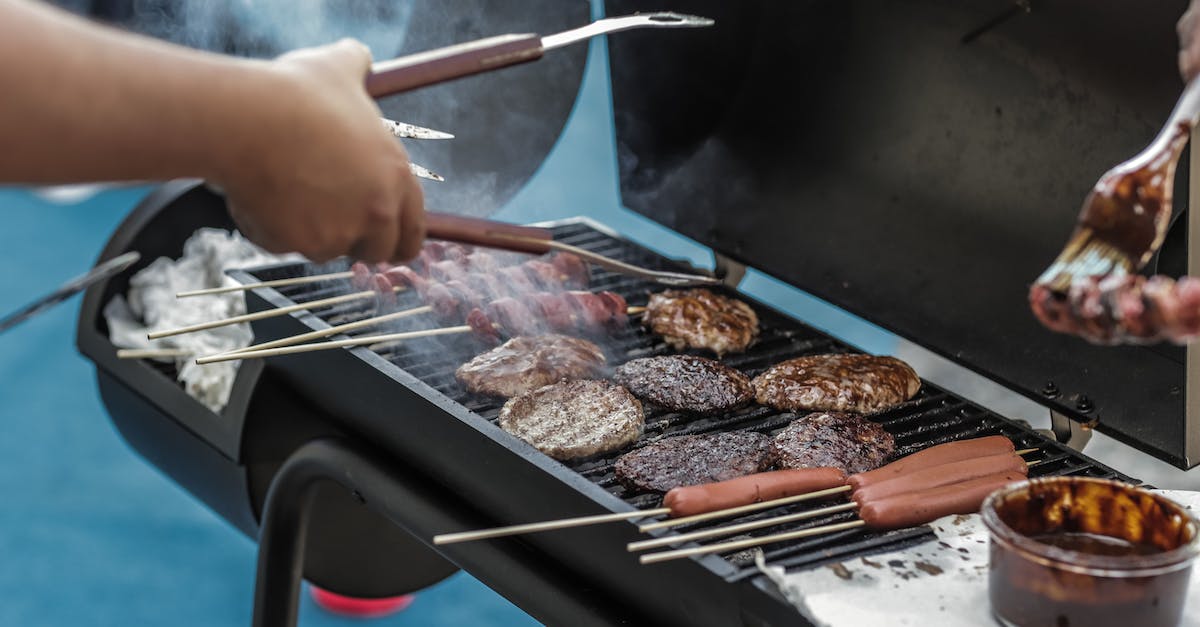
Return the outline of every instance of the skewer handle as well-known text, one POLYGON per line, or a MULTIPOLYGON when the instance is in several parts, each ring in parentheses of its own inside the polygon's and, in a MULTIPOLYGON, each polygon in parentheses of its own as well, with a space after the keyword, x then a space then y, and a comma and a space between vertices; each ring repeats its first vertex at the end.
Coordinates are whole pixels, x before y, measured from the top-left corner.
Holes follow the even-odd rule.
POLYGON ((470 326, 457 326, 371 336, 326 342, 303 344, 269 349, 238 352, 230 352, 198 358, 195 362, 199 365, 227 361, 270 357, 367 345, 395 342, 426 337, 473 332, 470 326))
POLYGON ((281 307, 188 326, 174 329, 152 332, 147 335, 148 339, 153 340, 235 324, 260 320, 272 317, 280 316, 303 310, 376 297, 376 293, 373 289, 364 291, 281 307))
POLYGON ((541 37, 535 34, 507 34, 449 46, 374 63, 366 79, 367 92, 375 99, 450 80, 540 59, 543 54, 541 37))
POLYGON ((426 214, 427 237, 461 243, 535 254, 543 254, 550 251, 550 243, 554 235, 548 229, 516 225, 484 219, 431 212, 426 214))

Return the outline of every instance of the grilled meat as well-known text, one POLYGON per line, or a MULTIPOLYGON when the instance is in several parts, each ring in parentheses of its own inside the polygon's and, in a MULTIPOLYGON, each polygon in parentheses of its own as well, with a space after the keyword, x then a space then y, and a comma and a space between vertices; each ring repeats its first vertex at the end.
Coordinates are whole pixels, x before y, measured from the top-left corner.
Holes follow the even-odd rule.
POLYGON ((642 323, 677 350, 688 348, 697 348, 710 350, 719 356, 728 353, 742 352, 754 342, 758 333, 758 319, 756 314, 746 303, 717 294, 705 289, 669 290, 651 295, 642 323))
POLYGON ((672 355, 631 360, 614 371, 614 380, 623 385, 639 398, 669 410, 708 414, 717 414, 743 406, 754 398, 749 378, 740 372, 714 360, 686 355, 672 355))
POLYGON ((519 437, 551 457, 562 460, 578 459, 618 450, 636 441, 644 430, 644 418, 641 403, 624 388, 605 381, 579 380, 549 385, 511 399, 504 405, 499 416, 499 425, 506 431, 519 437))
POLYGON ((782 362, 770 368, 753 380, 756 398, 760 404, 787 411, 808 410, 874 412, 902 402, 916 394, 920 387, 920 379, 910 366, 897 358, 854 354, 828 354, 801 357, 782 362))
POLYGON ((726 432, 700 435, 686 435, 666 438, 621 456, 615 463, 615 474, 620 481, 631 489, 668 491, 676 487, 722 481, 767 470, 772 463, 771 438, 755 432, 726 432))
POLYGON ((774 462, 778 467, 787 469, 829 467, 841 468, 848 475, 880 467, 895 450, 894 437, 877 424, 868 420, 857 414, 836 412, 814 414, 795 420, 777 435, 772 444, 774 462))
POLYGON ((599 376, 605 368, 606 360, 604 353, 596 344, 586 340, 555 334, 516 337, 493 349, 477 356, 457 369, 456 377, 470 392, 494 396, 513 397, 562 380, 584 379, 599 376))

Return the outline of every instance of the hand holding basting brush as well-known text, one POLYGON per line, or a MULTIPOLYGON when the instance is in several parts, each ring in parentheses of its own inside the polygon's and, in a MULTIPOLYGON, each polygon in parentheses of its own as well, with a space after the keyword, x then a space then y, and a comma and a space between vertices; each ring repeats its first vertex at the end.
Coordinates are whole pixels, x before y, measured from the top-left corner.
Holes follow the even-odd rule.
POLYGON ((1177 281, 1165 276, 1144 277, 1138 274, 1164 241, 1172 212, 1172 193, 1176 165, 1200 114, 1200 81, 1194 80, 1185 89, 1163 129, 1145 150, 1104 174, 1084 202, 1074 233, 1064 250, 1029 289, 1030 307, 1041 322, 1051 330, 1078 335, 1099 344, 1146 343, 1168 340, 1181 344, 1200 336, 1200 278, 1185 277, 1177 281))

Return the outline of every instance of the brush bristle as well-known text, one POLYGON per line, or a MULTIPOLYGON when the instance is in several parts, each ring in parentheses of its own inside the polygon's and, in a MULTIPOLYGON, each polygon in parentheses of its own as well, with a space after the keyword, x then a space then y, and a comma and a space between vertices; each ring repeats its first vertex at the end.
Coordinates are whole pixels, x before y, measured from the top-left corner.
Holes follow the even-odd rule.
POLYGON ((1110 244, 1095 237, 1095 233, 1090 228, 1080 227, 1075 233, 1058 257, 1037 280, 1038 284, 1045 285, 1056 292, 1066 292, 1076 278, 1094 276, 1105 276, 1116 273, 1124 274, 1133 271, 1135 264, 1125 253, 1110 244))

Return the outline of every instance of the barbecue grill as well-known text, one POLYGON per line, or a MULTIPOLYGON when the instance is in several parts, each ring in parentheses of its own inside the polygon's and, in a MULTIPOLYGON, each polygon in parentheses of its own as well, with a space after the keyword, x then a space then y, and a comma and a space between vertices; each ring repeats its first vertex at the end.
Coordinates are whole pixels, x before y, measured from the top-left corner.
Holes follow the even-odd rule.
MULTIPOLYGON (((1087 17, 1079 38, 1123 43, 1122 63, 1141 68, 1172 67, 1165 43, 1121 40, 1125 3, 1065 2, 1013 12, 1006 3, 876 2, 745 3, 681 2, 678 10, 718 18, 714 39, 680 40, 653 64, 642 63, 649 41, 634 32, 611 44, 614 101, 625 204, 714 248, 722 270, 736 278, 741 265, 762 268, 1036 399, 1060 416, 1089 424, 1182 465, 1190 465, 1190 427, 1183 410, 1184 358, 1175 349, 1096 349, 1040 331, 1022 304, 1025 287, 1068 232, 1074 208, 1099 171, 1139 148, 1174 99, 1178 79, 1151 70, 1127 78, 1134 95, 1108 90, 1101 59, 1071 57, 1058 28, 1087 17), (1044 132, 995 121, 996 111, 1046 124, 1069 139, 1090 138, 1087 152, 1045 143, 1044 132), (884 79, 929 68, 926 82, 942 90, 907 90, 884 79), (838 112, 834 101, 858 103, 869 94, 872 107, 838 112), (1013 216, 1029 220, 1029 233, 1005 234, 1013 216), (1034 79, 1053 71, 1065 84, 1049 90, 1034 79), (1136 111, 1128 127, 1111 124, 1113 111, 1136 111), (813 79, 791 85, 776 80, 784 71, 813 79), (797 84, 823 88, 803 99, 797 84)), ((230 404, 218 416, 183 393, 169 365, 117 360, 100 311, 141 265, 87 292, 78 328, 79 349, 96 363, 102 397, 122 435, 143 455, 260 544, 256 623, 293 623, 299 576, 344 595, 385 596, 416 590, 463 568, 548 624, 804 625, 804 620, 743 555, 712 556, 643 567, 623 546, 644 536, 629 522, 434 548, 427 543, 435 533, 656 506, 658 496, 629 490, 613 480, 613 456, 567 463, 552 460, 494 425, 500 403, 468 395, 453 379, 454 369, 481 348, 468 337, 308 353, 242 364, 230 404)), ((926 382, 917 397, 872 418, 896 436, 899 455, 953 440, 1002 433, 1022 448, 1038 448, 1030 476, 1073 474, 1133 480, 1046 436, 926 382)), ((137 249, 145 260, 178 255, 184 240, 200 226, 231 227, 222 197, 195 183, 175 182, 157 190, 118 228, 102 257, 137 249)), ((784 358, 857 349, 738 293, 733 279, 723 291, 751 303, 763 322, 760 342, 726 362, 753 375, 784 358)), ((933 535, 924 527, 888 532, 848 531, 764 547, 768 562, 790 568, 810 567, 926 541, 933 535)), ((733 430, 777 432, 795 415, 752 406, 720 420, 651 411, 642 443, 667 435, 733 430)), ((688 269, 583 218, 549 224, 558 240, 638 265, 680 271, 688 269)), ((368 304, 342 304, 254 322, 258 342, 363 319, 373 313, 368 304)), ((310 284, 249 292, 251 312, 336 295, 335 284, 310 284)), ((612 362, 672 352, 656 337, 632 326, 614 335, 606 347, 612 362)), ((637 306, 658 286, 592 268, 592 287, 617 292, 637 306)), ((313 274, 314 268, 293 263, 233 272, 237 281, 250 282, 313 274)), ((1181 4, 1138 9, 1168 35, 1181 4)), ((737 522, 822 506, 811 502, 745 516, 737 522)), ((632 13, 632 3, 610 0, 609 14, 632 13)), ((1160 269, 1180 255, 1178 242, 1161 256, 1160 269)), ((850 517, 836 514, 805 523, 816 525, 850 517)))

